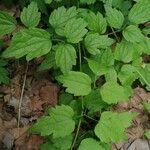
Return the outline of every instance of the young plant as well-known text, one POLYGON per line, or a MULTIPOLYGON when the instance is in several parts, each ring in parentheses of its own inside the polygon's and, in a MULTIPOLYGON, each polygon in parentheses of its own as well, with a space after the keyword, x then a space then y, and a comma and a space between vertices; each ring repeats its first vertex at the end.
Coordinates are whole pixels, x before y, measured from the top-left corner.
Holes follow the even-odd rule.
MULTIPOLYGON (((47 109, 47 114, 39 119, 29 130, 32 133, 37 133, 45 137, 46 141, 41 147, 41 150, 66 150, 70 149, 89 150, 111 150, 111 143, 119 142, 127 139, 125 131, 131 124, 137 113, 133 112, 118 112, 110 111, 111 107, 116 104, 121 102, 128 101, 133 94, 132 84, 138 79, 148 91, 150 88, 150 64, 145 62, 142 57, 150 54, 150 39, 149 37, 150 31, 146 24, 150 19, 150 1, 148 0, 96 0, 74 0, 70 1, 62 0, 49 0, 41 1, 41 6, 38 0, 31 1, 28 6, 23 8, 20 17, 21 22, 25 25, 21 30, 14 34, 9 47, 3 51, 1 57, 6 58, 14 58, 19 59, 23 57, 28 61, 41 56, 45 58, 41 65, 37 68, 40 71, 52 69, 55 75, 54 77, 64 88, 59 99, 59 103, 56 107, 47 109), (40 28, 39 23, 43 24, 43 28, 40 28)), ((6 12, 0 11, 0 36, 11 33, 15 30, 17 24, 14 18, 6 12)))

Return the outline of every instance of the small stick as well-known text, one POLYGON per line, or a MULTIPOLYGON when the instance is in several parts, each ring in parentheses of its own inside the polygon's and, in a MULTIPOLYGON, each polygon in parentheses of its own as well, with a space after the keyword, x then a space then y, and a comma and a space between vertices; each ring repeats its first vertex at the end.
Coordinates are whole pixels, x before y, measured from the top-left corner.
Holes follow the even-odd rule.
POLYGON ((18 132, 18 137, 20 133, 19 132, 20 123, 21 115, 21 107, 23 99, 24 92, 26 81, 28 69, 28 61, 27 63, 25 73, 23 81, 22 90, 21 91, 21 95, 19 101, 18 115, 18 120, 17 124, 18 132))

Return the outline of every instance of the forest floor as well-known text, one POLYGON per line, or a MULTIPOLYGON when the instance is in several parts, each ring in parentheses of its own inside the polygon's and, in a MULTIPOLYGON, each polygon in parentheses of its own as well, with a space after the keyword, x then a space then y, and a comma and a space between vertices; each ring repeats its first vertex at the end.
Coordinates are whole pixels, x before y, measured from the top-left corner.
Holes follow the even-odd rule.
MULTIPOLYGON (((3 94, 0 99, 0 150, 14 149, 17 150, 37 150, 42 142, 43 143, 44 139, 37 135, 29 135, 27 130, 38 118, 44 114, 44 110, 48 107, 54 106, 57 104, 60 87, 54 83, 52 83, 49 72, 37 73, 35 66, 37 65, 38 61, 34 64, 29 64, 27 69, 25 65, 17 63, 13 63, 12 67, 13 67, 11 74, 13 75, 9 86, 0 86, 0 93, 4 93, 3 94), (18 119, 18 112, 21 115, 18 119)), ((134 120, 131 127, 126 130, 129 139, 127 143, 114 144, 113 149, 116 150, 150 150, 150 145, 149 141, 143 138, 144 130, 145 127, 148 128, 150 127, 150 117, 148 113, 143 109, 142 104, 144 102, 150 102, 150 93, 139 87, 134 89, 134 95, 129 102, 122 103, 115 106, 112 108, 116 111, 135 111, 139 113, 138 117, 134 120)))

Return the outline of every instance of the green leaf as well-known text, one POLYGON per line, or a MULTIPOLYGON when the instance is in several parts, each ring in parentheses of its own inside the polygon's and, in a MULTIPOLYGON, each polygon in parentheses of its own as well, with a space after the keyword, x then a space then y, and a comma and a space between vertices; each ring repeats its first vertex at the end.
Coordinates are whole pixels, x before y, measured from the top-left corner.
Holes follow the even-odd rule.
POLYGON ((75 126, 75 121, 73 120, 74 112, 72 108, 68 106, 62 105, 60 106, 56 106, 55 108, 51 108, 49 111, 50 117, 50 126, 53 134, 53 138, 63 138, 70 135, 74 130, 75 126))
POLYGON ((85 96, 83 100, 84 104, 84 105, 91 113, 99 111, 102 109, 107 107, 107 104, 102 100, 99 90, 98 89, 96 90, 91 91, 91 93, 89 95, 85 96))
POLYGON ((60 68, 63 73, 67 73, 68 71, 72 70, 72 66, 75 65, 76 65, 76 60, 77 56, 76 55, 76 51, 72 45, 68 44, 59 44, 56 48, 56 56, 55 54, 56 64, 59 68, 60 66, 60 68))
POLYGON ((107 82, 102 86, 102 88, 100 89, 101 97, 102 95, 102 100, 109 104, 115 104, 119 102, 126 101, 128 100, 130 95, 127 93, 126 88, 123 88, 125 87, 119 85, 118 83, 111 81, 107 82))
POLYGON ((144 102, 146 103, 143 103, 144 108, 150 113, 150 101, 148 104, 148 102, 144 102))
POLYGON ((109 67, 109 69, 105 75, 105 78, 106 82, 112 81, 117 82, 117 73, 115 69, 113 68, 115 67, 109 67))
POLYGON ((67 74, 59 76, 58 78, 58 82, 59 81, 64 84, 62 85, 65 87, 67 87, 66 92, 73 94, 76 96, 81 96, 88 95, 91 91, 91 81, 90 77, 86 74, 81 72, 69 71, 67 74))
POLYGON ((138 79, 138 76, 135 72, 135 70, 133 66, 128 64, 129 65, 123 65, 120 72, 118 73, 118 77, 120 81, 122 84, 123 85, 132 85, 133 82, 137 79, 138 79))
POLYGON ((60 150, 67 150, 71 147, 72 143, 72 139, 73 139, 72 135, 67 136, 62 138, 57 138, 52 140, 53 142, 55 147, 60 150))
POLYGON ((107 35, 100 35, 97 33, 93 33, 95 34, 88 34, 85 38, 84 42, 85 46, 89 53, 93 54, 94 55, 98 54, 99 52, 100 54, 100 50, 98 49, 104 49, 110 46, 115 42, 114 39, 109 38, 107 35))
POLYGON ((148 35, 150 34, 150 27, 147 27, 142 30, 143 34, 148 35))
POLYGON ((146 54, 150 55, 150 38, 148 37, 144 37, 144 38, 139 44, 141 47, 142 52, 146 54))
POLYGON ((149 0, 141 0, 135 4, 134 5, 130 11, 128 17, 130 21, 131 22, 136 24, 140 24, 145 22, 150 21, 150 10, 149 12, 150 8, 150 4, 149 0))
POLYGON ((92 138, 87 138, 82 140, 78 149, 79 150, 107 150, 102 146, 101 146, 100 142, 99 142, 92 138))
POLYGON ((84 28, 88 25, 87 24, 82 18, 79 18, 77 19, 74 18, 70 20, 66 23, 64 30, 64 34, 67 39, 68 42, 73 43, 77 43, 81 41, 82 41, 82 40, 84 36, 87 32, 87 29, 84 28))
POLYGON ((9 76, 8 78, 9 73, 6 68, 0 66, 0 84, 4 83, 5 84, 9 84, 10 82, 9 76))
POLYGON ((117 44, 114 55, 116 60, 122 61, 123 62, 128 63, 132 61, 140 55, 139 53, 140 49, 138 48, 140 48, 136 43, 132 43, 125 40, 123 40, 119 43, 117 43, 117 44))
POLYGON ((42 62, 38 68, 38 71, 42 71, 50 69, 56 65, 55 58, 55 52, 51 51, 53 52, 48 53, 46 57, 43 62, 42 62))
POLYGON ((34 124, 29 130, 30 133, 40 133, 42 137, 43 136, 47 136, 53 134, 53 138, 62 138, 69 135, 73 132, 75 127, 75 123, 73 119, 74 113, 71 107, 63 105, 59 106, 54 107, 56 108, 51 108, 49 111, 50 116, 45 116, 39 119, 38 119, 37 123, 34 124))
POLYGON ((9 47, 3 52, 2 56, 6 58, 13 57, 15 57, 17 59, 22 57, 26 55, 26 57, 27 61, 28 61, 34 58, 39 57, 48 53, 51 49, 52 43, 51 44, 50 34, 46 31, 42 29, 35 28, 31 28, 29 29, 24 29, 17 33, 12 39, 10 47, 9 47))
POLYGON ((40 136, 47 136, 51 134, 52 134, 51 122, 50 119, 52 117, 48 116, 44 116, 40 118, 39 118, 35 124, 30 128, 29 127, 29 131, 28 129, 29 133, 37 133, 42 135, 40 136))
POLYGON ((6 12, 2 11, 0 11, 0 37, 6 34, 8 34, 14 31, 16 28, 17 23, 15 19, 6 12))
POLYGON ((69 105, 70 103, 73 99, 73 95, 72 95, 68 93, 62 93, 59 97, 59 104, 69 105))
POLYGON ((114 28, 119 29, 122 27, 124 21, 124 17, 122 13, 120 13, 122 12, 118 10, 109 6, 105 5, 106 17, 107 20, 110 26, 114 28))
POLYGON ((36 27, 39 23, 41 15, 41 14, 42 13, 38 12, 38 8, 37 3, 33 1, 33 2, 30 3, 27 8, 25 6, 22 12, 21 11, 21 15, 20 18, 22 23, 27 27, 36 27))
POLYGON ((145 132, 145 136, 149 139, 150 139, 150 130, 148 130, 145 132))
POLYGON ((54 146, 52 142, 47 142, 41 145, 40 146, 40 150, 60 150, 58 149, 54 146))
POLYGON ((95 61, 101 65, 102 66, 109 67, 114 65, 114 57, 111 49, 110 48, 106 48, 108 49, 102 50, 101 49, 100 54, 96 55, 92 55, 91 59, 95 61))
POLYGON ((108 67, 98 63, 97 61, 91 59, 87 59, 89 67, 96 76, 100 76, 106 74, 108 70, 108 67))
POLYGON ((51 4, 52 0, 44 0, 46 4, 51 4))
POLYGON ((64 34, 64 27, 68 21, 69 21, 76 17, 77 15, 76 7, 71 7, 67 10, 63 5, 62 7, 60 7, 54 10, 51 14, 49 20, 49 22, 55 30, 55 32, 59 35, 63 36, 64 34))
POLYGON ((136 68, 136 70, 142 80, 143 82, 144 80, 144 82, 148 87, 149 89, 150 87, 150 77, 149 79, 150 75, 150 64, 147 64, 143 67, 145 68, 136 68))
POLYGON ((96 33, 103 34, 106 32, 107 24, 106 20, 100 12, 99 12, 96 14, 94 14, 91 10, 88 14, 87 12, 86 20, 88 24, 88 28, 92 31, 96 33))
POLYGON ((123 34, 124 38, 128 41, 133 43, 140 42, 144 39, 144 35, 142 34, 140 29, 137 27, 133 25, 130 25, 124 29, 123 34))
POLYGON ((114 142, 114 143, 122 141, 126 139, 127 139, 127 137, 125 133, 125 129, 129 127, 133 118, 137 115, 136 113, 126 112, 121 112, 117 113, 115 112, 107 111, 102 113, 99 123, 96 125, 95 130, 95 134, 99 137, 101 141, 106 143, 110 142, 114 142))
POLYGON ((80 3, 93 4, 97 1, 95 0, 80 0, 80 3))

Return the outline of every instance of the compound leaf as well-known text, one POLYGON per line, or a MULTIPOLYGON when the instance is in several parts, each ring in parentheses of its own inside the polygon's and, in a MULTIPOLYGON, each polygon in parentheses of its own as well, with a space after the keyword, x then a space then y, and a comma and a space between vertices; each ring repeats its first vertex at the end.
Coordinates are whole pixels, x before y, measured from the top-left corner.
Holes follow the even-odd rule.
POLYGON ((56 56, 55 54, 56 64, 59 68, 60 66, 60 68, 63 73, 66 73, 72 69, 72 66, 76 64, 76 60, 77 56, 76 57, 76 52, 73 46, 69 44, 59 44, 56 49, 56 56))
POLYGON ((24 29, 17 33, 12 39, 10 47, 9 47, 3 52, 2 56, 6 58, 12 57, 19 58, 20 58, 26 55, 26 58, 28 61, 34 58, 39 57, 46 54, 50 51, 52 45, 50 37, 50 34, 46 31, 42 29, 35 28, 31 28, 29 29, 24 29))
POLYGON ((27 27, 36 27, 39 23, 41 15, 40 11, 39 13, 38 11, 38 7, 36 2, 32 1, 28 7, 26 8, 25 6, 22 12, 21 11, 21 15, 20 18, 22 23, 27 27))
POLYGON ((6 12, 2 11, 0 11, 0 37, 6 34, 8 34, 12 32, 16 29, 16 25, 17 23, 15 19, 6 12))
POLYGON ((130 126, 132 119, 137 115, 136 113, 126 112, 121 112, 117 113, 115 112, 107 111, 102 113, 99 123, 96 125, 95 130, 95 134, 100 138, 102 142, 107 142, 105 143, 112 142, 119 142, 123 140, 127 139, 127 137, 125 133, 125 129, 130 126))
POLYGON ((59 76, 58 78, 58 82, 59 81, 64 84, 62 85, 65 87, 67 87, 66 92, 73 94, 76 96, 80 96, 87 95, 91 92, 91 81, 90 77, 86 74, 81 72, 69 71, 67 74, 59 76))

